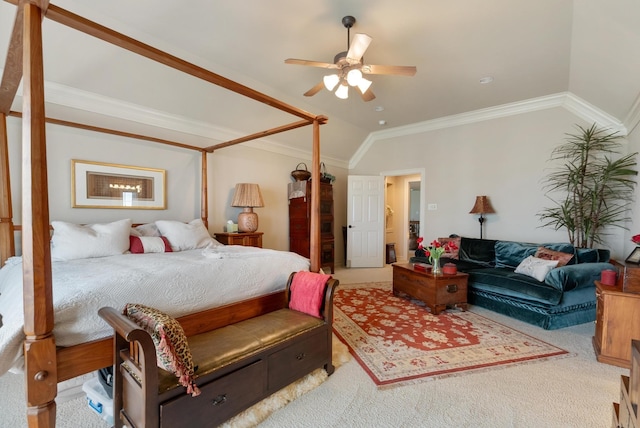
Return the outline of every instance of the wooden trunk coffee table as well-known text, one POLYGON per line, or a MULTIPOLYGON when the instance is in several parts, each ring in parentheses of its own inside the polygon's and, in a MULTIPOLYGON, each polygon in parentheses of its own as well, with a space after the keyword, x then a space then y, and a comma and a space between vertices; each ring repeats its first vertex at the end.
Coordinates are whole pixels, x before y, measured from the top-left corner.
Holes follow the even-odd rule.
POLYGON ((452 275, 439 275, 435 276, 429 271, 426 272, 414 269, 413 264, 409 263, 399 264, 393 264, 393 292, 395 296, 399 292, 405 293, 424 302, 431 310, 432 314, 437 315, 448 307, 456 307, 463 311, 467 310, 467 288, 468 274, 464 273, 459 273, 452 275))

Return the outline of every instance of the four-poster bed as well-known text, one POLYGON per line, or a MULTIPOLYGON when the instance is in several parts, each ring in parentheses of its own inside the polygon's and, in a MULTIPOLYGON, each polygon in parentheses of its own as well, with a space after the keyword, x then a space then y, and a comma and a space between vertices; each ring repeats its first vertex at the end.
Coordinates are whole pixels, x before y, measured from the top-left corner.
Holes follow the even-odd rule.
MULTIPOLYGON (((0 264, 15 254, 14 234, 19 231, 22 241, 23 297, 24 305, 24 341, 23 350, 28 424, 32 427, 55 427, 55 400, 58 382, 113 364, 113 345, 110 338, 57 349, 53 332, 55 317, 53 305, 49 204, 48 200, 46 138, 45 125, 49 123, 162 143, 199 151, 202 156, 201 218, 206 224, 208 216, 207 199, 207 155, 221 148, 309 125, 313 127, 312 174, 312 194, 319 194, 319 126, 327 121, 326 117, 311 114, 83 18, 43 0, 22 1, 6 0, 17 6, 15 21, 0 87, 0 202, 0 264), (42 47, 42 21, 44 17, 223 88, 298 117, 298 121, 206 148, 188 146, 180 143, 46 117, 42 47), (7 116, 22 117, 22 220, 20 225, 14 224, 11 195, 9 150, 7 116), (23 85, 22 113, 11 112, 11 106, 21 80, 23 85)), ((282 304, 285 292, 277 292, 238 303, 185 316, 179 319, 188 335, 254 316, 272 310, 282 304)), ((318 272, 320 265, 319 201, 312 198, 310 271, 318 272)))

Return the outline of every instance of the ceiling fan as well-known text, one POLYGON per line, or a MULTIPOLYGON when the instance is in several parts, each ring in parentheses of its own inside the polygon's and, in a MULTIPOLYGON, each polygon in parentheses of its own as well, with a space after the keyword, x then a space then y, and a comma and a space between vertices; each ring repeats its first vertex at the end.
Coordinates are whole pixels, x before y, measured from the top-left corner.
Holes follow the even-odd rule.
POLYGON ((312 96, 319 92, 323 87, 330 91, 334 90, 337 97, 343 99, 348 98, 348 86, 357 87, 363 100, 368 101, 374 100, 375 96, 370 88, 372 82, 364 78, 362 74, 392 75, 413 76, 416 72, 416 66, 392 66, 365 64, 362 57, 372 40, 371 36, 361 33, 355 34, 352 42, 350 44, 350 30, 357 20, 352 16, 344 16, 341 22, 347 30, 347 51, 338 53, 334 58, 334 62, 330 63, 290 58, 285 60, 285 64, 295 64, 337 70, 336 73, 325 76, 322 81, 306 92, 304 96, 312 96))

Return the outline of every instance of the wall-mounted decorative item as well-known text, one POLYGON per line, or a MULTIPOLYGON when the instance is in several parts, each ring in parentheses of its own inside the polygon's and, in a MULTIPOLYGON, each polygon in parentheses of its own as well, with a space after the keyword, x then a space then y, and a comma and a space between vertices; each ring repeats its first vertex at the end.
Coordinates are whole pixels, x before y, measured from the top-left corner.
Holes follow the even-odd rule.
POLYGON ((72 160, 72 208, 113 208, 136 209, 166 209, 166 170, 79 160, 72 160))

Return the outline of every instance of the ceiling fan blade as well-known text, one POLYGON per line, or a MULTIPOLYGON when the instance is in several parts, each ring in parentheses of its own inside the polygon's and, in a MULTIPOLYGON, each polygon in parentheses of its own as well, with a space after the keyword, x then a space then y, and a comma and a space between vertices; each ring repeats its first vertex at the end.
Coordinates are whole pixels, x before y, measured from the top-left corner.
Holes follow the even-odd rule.
POLYGON ((362 57, 367 49, 372 40, 372 38, 366 34, 362 33, 358 33, 354 35, 354 36, 347 53, 347 61, 352 64, 356 64, 360 62, 362 57))
POLYGON ((331 69, 336 69, 338 68, 337 64, 314 61, 290 58, 285 60, 285 64, 299 65, 317 67, 331 69))
POLYGON ((372 65, 368 64, 362 66, 361 71, 365 74, 391 75, 414 76, 417 70, 415 66, 398 66, 376 65, 372 65))
POLYGON ((324 83, 325 82, 321 81, 319 83, 312 88, 308 90, 308 91, 304 93, 304 96, 312 96, 314 95, 324 88, 324 83))
POLYGON ((376 98, 372 91, 369 88, 363 95, 361 92, 361 97, 363 101, 367 102, 372 100, 376 98))

